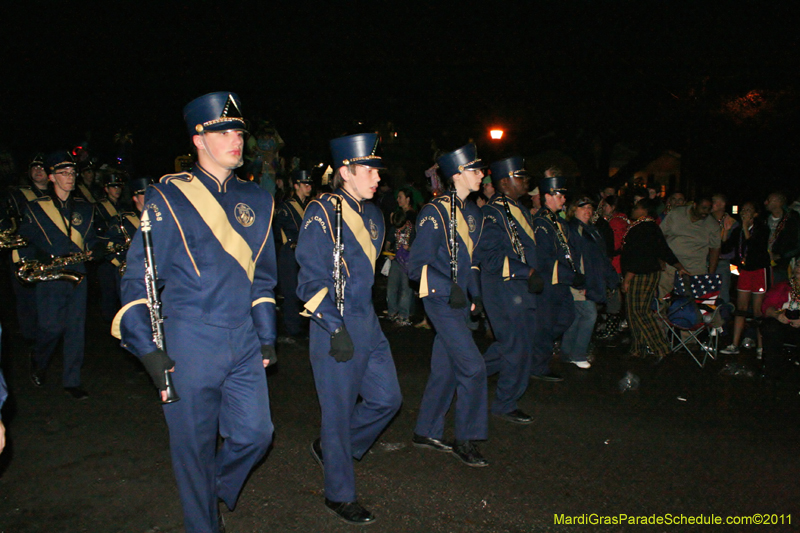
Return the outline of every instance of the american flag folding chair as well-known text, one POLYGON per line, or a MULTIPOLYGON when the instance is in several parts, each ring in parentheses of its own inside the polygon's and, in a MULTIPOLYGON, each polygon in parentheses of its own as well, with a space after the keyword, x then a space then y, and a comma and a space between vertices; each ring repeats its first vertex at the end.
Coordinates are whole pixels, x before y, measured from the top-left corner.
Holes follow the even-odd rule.
POLYGON ((654 306, 656 314, 666 327, 669 345, 672 352, 686 351, 702 369, 708 358, 717 359, 719 332, 712 324, 725 305, 719 298, 722 278, 717 274, 709 274, 680 277, 676 271, 673 290, 654 306), (698 350, 696 354, 690 346, 693 342, 697 342, 698 350))

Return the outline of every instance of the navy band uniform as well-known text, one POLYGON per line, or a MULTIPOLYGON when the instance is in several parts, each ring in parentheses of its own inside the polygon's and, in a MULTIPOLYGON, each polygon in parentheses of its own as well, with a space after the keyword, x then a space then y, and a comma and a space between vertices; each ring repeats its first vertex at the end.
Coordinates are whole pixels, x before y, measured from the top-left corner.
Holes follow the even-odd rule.
MULTIPOLYGON (((499 373, 495 397, 490 408, 494 414, 504 415, 518 410, 517 401, 524 393, 528 387, 533 347, 533 333, 536 321, 537 295, 529 292, 529 277, 539 275, 531 272, 537 268, 537 253, 530 211, 518 203, 516 198, 504 197, 503 192, 497 192, 482 209, 484 217, 484 227, 480 242, 481 272, 481 286, 485 308, 496 340, 484 354, 488 375, 499 373), (524 257, 520 258, 511 238, 515 232, 521 246, 524 257), (509 221, 508 210, 514 219, 509 221)), ((518 180, 524 183, 526 189, 528 177, 521 157, 512 157, 491 164, 492 178, 496 190, 501 191, 501 181, 506 178, 518 180)))
MULTIPOLYGON (((487 388, 485 363, 468 327, 470 307, 454 308, 449 304, 453 291, 459 291, 471 301, 480 298, 478 266, 478 258, 474 253, 480 239, 483 226, 483 216, 478 206, 455 195, 458 245, 457 285, 451 281, 451 256, 448 235, 451 208, 450 195, 441 195, 423 207, 417 217, 416 238, 411 248, 409 264, 409 278, 419 282, 419 294, 423 301, 426 312, 436 330, 431 359, 431 371, 421 403, 415 430, 416 436, 439 440, 443 439, 445 416, 455 396, 455 439, 461 442, 488 439, 487 388)), ((478 160, 475 145, 468 145, 437 159, 446 181, 467 170, 480 170, 486 167, 478 160)))
MULTIPOLYGON (((233 509, 249 471, 265 454, 273 435, 266 378, 262 362, 265 353, 274 350, 276 265, 272 232, 273 198, 255 184, 238 179, 231 170, 241 164, 244 122, 239 111, 239 99, 234 93, 211 93, 188 103, 183 114, 198 151, 198 163, 191 172, 165 176, 145 193, 145 208, 152 223, 152 237, 159 278, 163 283, 162 295, 166 350, 174 365, 173 382, 181 400, 162 406, 169 429, 172 459, 184 513, 184 526, 187 532, 218 531, 217 498, 233 509), (217 452, 217 427, 224 441, 217 452)), ((121 337, 123 346, 145 361, 157 351, 150 324, 144 281, 144 251, 140 231, 134 237, 127 255, 128 266, 122 281, 123 306, 112 325, 112 333, 121 337)))
MULTIPOLYGON (((360 181, 365 173, 372 180, 371 168, 384 168, 374 149, 378 142, 376 134, 359 134, 330 141, 336 173, 346 172, 353 182, 346 182, 332 194, 326 194, 308 203, 295 254, 300 267, 297 294, 305 304, 305 311, 310 317, 310 355, 321 411, 321 447, 324 458, 325 490, 326 504, 333 510, 336 502, 357 502, 353 458, 361 459, 398 410, 402 400, 389 344, 381 329, 373 307, 372 296, 376 259, 382 247, 385 232, 383 216, 375 205, 367 201, 375 191, 371 184, 360 181), (334 208, 337 201, 342 201, 342 235, 344 246, 344 315, 337 310, 333 278, 334 208), (352 340, 351 359, 339 361, 330 355, 333 334, 346 330, 352 340)), ((358 523, 369 523, 375 518, 361 507, 363 512, 358 523)))
POLYGON ((574 320, 575 313, 570 287, 576 280, 576 272, 570 263, 577 265, 580 260, 571 242, 569 225, 555 212, 547 207, 545 195, 549 195, 564 207, 565 179, 561 177, 547 177, 540 180, 539 188, 542 196, 542 207, 532 219, 537 246, 537 268, 544 280, 544 289, 538 301, 537 319, 534 330, 534 348, 531 372, 533 376, 552 376, 560 381, 561 377, 552 374, 550 367, 553 351, 554 341, 568 329, 574 320), (566 241, 566 248, 561 244, 559 233, 566 241), (566 257, 569 249, 570 258, 566 257))
MULTIPOLYGON (((57 173, 73 173, 71 183, 74 183, 75 164, 67 151, 59 151, 48 156, 46 166, 48 174, 55 185, 50 190, 50 195, 38 197, 26 204, 24 217, 18 233, 27 239, 29 246, 11 253, 15 259, 40 260, 50 256, 56 257, 88 252, 97 245, 91 204, 68 192, 65 200, 61 198, 66 190, 54 180, 62 180, 65 187, 70 190, 69 177, 55 177, 57 173)), ((81 384, 81 368, 84 355, 87 283, 57 280, 36 283, 37 334, 33 352, 34 369, 31 376, 35 383, 40 382, 59 341, 63 339, 64 364, 62 380, 64 388, 77 389, 81 384)), ((86 274, 86 266, 82 263, 69 266, 69 270, 82 274, 86 274)))
MULTIPOLYGON (((291 337, 297 337, 303 335, 303 319, 300 315, 301 311, 301 302, 297 295, 297 279, 299 268, 295 255, 295 250, 306 207, 308 203, 308 198, 302 199, 295 194, 276 209, 275 219, 275 236, 281 240, 281 246, 278 252, 278 277, 280 290, 283 297, 283 317, 286 334, 291 337)), ((296 184, 303 184, 310 185, 312 182, 310 173, 301 170, 294 173, 292 181, 296 184)))

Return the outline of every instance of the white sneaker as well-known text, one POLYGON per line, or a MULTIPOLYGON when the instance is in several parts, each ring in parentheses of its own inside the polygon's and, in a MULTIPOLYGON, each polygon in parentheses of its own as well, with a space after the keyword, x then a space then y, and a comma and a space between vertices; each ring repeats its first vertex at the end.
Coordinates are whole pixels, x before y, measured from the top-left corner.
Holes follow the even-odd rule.
POLYGON ((582 369, 587 369, 591 368, 591 364, 587 361, 571 361, 571 363, 582 369))
POLYGON ((739 354, 739 350, 737 346, 734 344, 730 344, 730 345, 720 351, 720 353, 727 355, 735 355, 739 354))

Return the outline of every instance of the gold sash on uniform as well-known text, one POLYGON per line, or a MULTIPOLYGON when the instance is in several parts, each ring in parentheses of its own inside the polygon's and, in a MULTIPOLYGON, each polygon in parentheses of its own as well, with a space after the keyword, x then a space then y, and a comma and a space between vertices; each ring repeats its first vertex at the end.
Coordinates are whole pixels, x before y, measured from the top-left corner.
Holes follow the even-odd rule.
POLYGON ((228 253, 236 260, 245 271, 250 281, 254 280, 255 265, 252 250, 243 237, 232 227, 228 218, 222 207, 202 182, 198 178, 187 181, 179 179, 173 179, 169 182, 176 186, 187 198, 207 225, 224 249, 228 253))
POLYGON ((37 202, 37 205, 39 205, 48 217, 64 235, 69 237, 72 242, 81 250, 84 250, 84 244, 82 235, 70 224, 70 233, 68 234, 64 219, 59 210, 55 206, 53 200, 49 199, 37 202))

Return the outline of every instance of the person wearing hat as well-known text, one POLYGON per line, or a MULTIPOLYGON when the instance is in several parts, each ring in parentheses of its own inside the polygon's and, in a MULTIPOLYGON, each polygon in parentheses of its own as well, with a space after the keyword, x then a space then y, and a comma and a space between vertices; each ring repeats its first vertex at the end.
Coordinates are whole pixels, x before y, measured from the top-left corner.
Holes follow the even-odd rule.
POLYGON ((154 180, 149 175, 130 179, 129 186, 132 196, 132 202, 138 218, 140 218, 144 207, 145 192, 148 187, 154 183, 154 180))
POLYGON ((100 196, 95 183, 96 173, 94 161, 88 159, 81 161, 78 165, 79 180, 76 186, 76 194, 80 195, 87 201, 93 204, 97 202, 97 198, 100 196))
MULTIPOLYGON (((11 229, 18 230, 26 210, 27 203, 40 197, 48 194, 49 175, 45 169, 44 154, 38 152, 29 162, 27 174, 29 181, 26 185, 10 188, 8 193, 6 219, 8 226, 1 229, 11 229)), ((18 321, 21 334, 28 344, 32 345, 35 341, 37 312, 35 304, 35 288, 31 286, 24 286, 15 277, 12 283, 15 296, 18 321)), ((9 254, 9 258, 13 265, 13 258, 9 254)))
POLYGON ((550 367, 555 340, 569 328, 574 318, 574 308, 570 287, 583 289, 585 276, 577 270, 580 260, 571 239, 570 229, 560 214, 566 202, 566 179, 549 169, 539 183, 542 206, 533 218, 534 233, 537 243, 537 270, 542 274, 544 285, 542 293, 538 300, 537 317, 534 328, 533 362, 531 369, 531 378, 555 382, 564 380, 561 376, 553 372, 550 367))
POLYGON ((488 466, 488 461, 482 456, 474 442, 488 439, 487 383, 485 362, 467 325, 471 311, 477 314, 481 307, 475 250, 481 237, 484 217, 477 205, 466 200, 468 195, 479 190, 485 166, 478 157, 475 145, 471 143, 456 150, 439 156, 437 162, 446 182, 450 182, 455 193, 440 195, 423 207, 417 218, 416 238, 411 248, 409 263, 409 278, 419 282, 419 291, 426 313, 436 330, 431 359, 431 371, 420 407, 412 442, 416 446, 442 452, 451 452, 472 468, 488 466), (444 439, 444 422, 455 394, 455 444, 444 439), (455 243, 450 241, 451 212, 455 212, 455 243), (453 244, 457 244, 457 254, 452 256, 453 244))
POLYGON ((300 315, 302 308, 296 292, 299 266, 295 257, 295 249, 306 206, 310 199, 312 184, 311 173, 304 170, 295 170, 292 176, 293 195, 280 205, 276 212, 275 219, 275 234, 280 239, 281 247, 278 252, 278 279, 281 292, 284 298, 282 310, 286 336, 279 338, 279 342, 296 343, 298 338, 303 336, 303 319, 300 315))
POLYGON ((97 271, 101 291, 100 300, 101 317, 110 324, 120 307, 119 293, 120 289, 120 267, 125 260, 127 247, 139 226, 140 221, 136 213, 125 209, 121 199, 125 185, 125 181, 122 174, 116 171, 110 171, 103 175, 102 179, 106 195, 95 203, 97 230, 98 235, 110 249, 117 248, 114 252, 107 255, 102 263, 98 266, 97 271))
POLYGON ((169 431, 172 457, 187 532, 217 532, 220 528, 219 499, 232 509, 253 466, 263 457, 274 435, 264 368, 275 361, 275 304, 276 264, 272 232, 273 198, 255 184, 238 179, 233 171, 242 165, 245 127, 237 94, 217 91, 198 98, 185 105, 184 118, 197 155, 197 164, 188 172, 166 176, 146 190, 142 220, 149 218, 157 278, 163 280, 164 350, 154 342, 145 283, 145 243, 140 230, 132 239, 121 287, 123 307, 112 322, 112 334, 122 339, 122 346, 138 356, 159 390, 163 401, 167 401, 165 371, 171 370, 172 382, 180 400, 162 405, 169 431), (217 451, 218 431, 223 440, 217 451))
POLYGON ((379 170, 385 168, 377 151, 379 139, 373 132, 337 138, 330 141, 334 172, 333 193, 326 193, 308 203, 298 238, 296 256, 299 266, 297 294, 304 303, 304 313, 310 317, 310 358, 321 410, 321 436, 311 444, 311 454, 324 470, 325 505, 329 511, 350 524, 365 525, 375 521, 375 516, 358 502, 353 462, 362 458, 399 409, 402 399, 389 344, 381 328, 373 306, 372 291, 375 275, 375 264, 382 248, 385 230, 382 212, 369 200, 374 197, 380 180, 379 170), (341 207, 341 243, 343 247, 340 266, 343 298, 337 298, 334 258, 334 246, 337 236, 337 206, 341 207))
MULTIPOLYGON (((47 265, 52 257, 62 257, 96 250, 99 243, 95 233, 94 212, 91 204, 73 194, 76 182, 75 164, 69 151, 59 151, 48 155, 45 164, 50 182, 48 194, 27 202, 19 234, 28 240, 28 247, 13 251, 14 260, 35 260, 47 265)), ((63 364, 62 386, 74 399, 84 399, 89 396, 81 386, 81 367, 84 355, 87 284, 63 273, 57 280, 35 282, 37 317, 36 339, 32 353, 31 381, 38 387, 43 386, 47 367, 59 341, 63 341, 63 364)), ((85 276, 86 268, 82 261, 68 266, 68 270, 85 276)))
POLYGON ((529 425, 534 419, 518 408, 517 401, 526 391, 529 381, 534 326, 536 319, 537 294, 542 292, 544 281, 537 271, 537 256, 531 216, 519 200, 528 190, 529 179, 522 157, 510 157, 491 164, 491 177, 497 192, 482 209, 484 217, 484 229, 480 239, 481 285, 485 308, 496 339, 484 354, 488 375, 499 373, 495 398, 491 406, 492 414, 509 422, 529 425))

